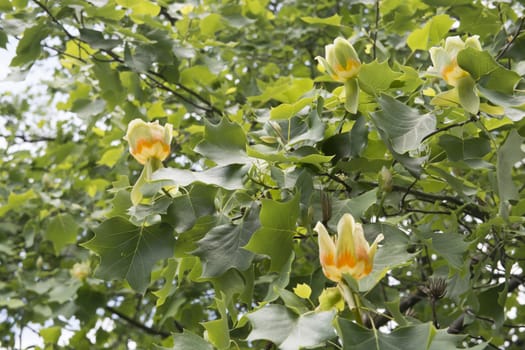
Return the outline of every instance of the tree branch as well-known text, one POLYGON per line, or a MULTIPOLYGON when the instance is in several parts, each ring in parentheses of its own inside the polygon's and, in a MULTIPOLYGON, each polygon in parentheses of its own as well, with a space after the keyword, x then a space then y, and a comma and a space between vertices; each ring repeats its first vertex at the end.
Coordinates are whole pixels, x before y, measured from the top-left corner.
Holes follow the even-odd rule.
POLYGON ((170 333, 155 329, 147 326, 124 314, 118 310, 114 308, 109 306, 105 306, 104 309, 116 315, 123 320, 124 320, 131 325, 142 330, 147 333, 151 335, 160 336, 164 338, 168 337, 171 335, 170 333))
MULTIPOLYGON (((449 325, 447 332, 451 334, 459 334, 468 326, 464 323, 466 314, 472 314, 472 310, 468 309, 457 318, 449 325)), ((509 293, 513 291, 518 287, 525 282, 524 280, 525 276, 523 275, 511 275, 509 281, 508 288, 507 292, 509 293)))

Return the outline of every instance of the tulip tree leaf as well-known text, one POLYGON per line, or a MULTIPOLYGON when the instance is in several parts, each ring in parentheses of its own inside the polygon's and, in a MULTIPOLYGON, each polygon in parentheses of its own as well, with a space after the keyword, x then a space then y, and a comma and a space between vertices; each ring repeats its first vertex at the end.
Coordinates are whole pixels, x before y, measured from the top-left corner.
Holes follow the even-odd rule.
POLYGON ((183 186, 187 186, 196 182, 200 182, 205 184, 218 186, 230 190, 234 190, 243 188, 243 184, 242 179, 248 170, 247 166, 239 164, 230 164, 225 166, 219 166, 208 169, 204 171, 192 171, 184 169, 170 168, 162 168, 155 172, 152 177, 152 180, 169 180, 174 185, 183 186))
POLYGON ((383 132, 386 137, 385 141, 390 145, 394 151, 400 154, 416 149, 421 145, 421 141, 429 134, 435 130, 436 122, 435 116, 428 114, 422 115, 415 109, 411 108, 404 104, 387 95, 383 95, 378 99, 381 107, 380 111, 371 113, 372 118, 379 129, 383 132))
POLYGON ((169 224, 174 227, 175 230, 180 233, 191 229, 192 227, 198 219, 213 214, 216 210, 214 202, 218 189, 200 184, 194 184, 185 195, 179 196, 173 199, 172 206, 168 207, 166 221, 169 224))
POLYGON ((393 71, 386 60, 380 64, 377 60, 367 64, 362 65, 358 75, 359 81, 359 85, 363 90, 372 94, 376 94, 389 88, 393 81, 401 77, 404 73, 393 71))
POLYGON ((94 229, 95 235, 91 240, 82 245, 100 255, 100 264, 96 271, 96 276, 103 279, 126 279, 132 288, 140 293, 144 293, 150 282, 150 274, 157 261, 173 256, 175 240, 168 226, 159 225, 144 227, 136 226, 123 218, 115 217, 104 222, 94 229))
POLYGON ((457 60, 460 67, 470 73, 475 80, 478 80, 485 77, 481 82, 482 85, 489 89, 501 92, 507 94, 512 94, 515 86, 521 78, 519 74, 505 68, 498 63, 490 53, 472 48, 467 48, 458 52, 457 60))
POLYGON ((205 123, 204 140, 198 144, 195 150, 220 165, 239 164, 243 164, 250 161, 246 155, 246 136, 241 126, 224 118, 219 123, 215 125, 208 122, 205 123))
POLYGON ((294 313, 283 305, 271 304, 247 315, 253 327, 251 332, 248 337, 248 341, 253 341, 262 339, 271 341, 277 345, 281 350, 296 350, 301 348, 318 346, 335 336, 335 334, 332 323, 335 313, 333 311, 315 312, 309 312, 299 316, 294 313))
POLYGON ((255 232, 248 243, 244 248, 249 250, 255 253, 265 255, 271 258, 271 262, 270 271, 277 272, 284 266, 293 250, 293 236, 296 231, 296 221, 299 215, 299 195, 295 195, 292 199, 286 202, 279 202, 268 199, 262 199, 262 208, 260 214, 260 220, 262 227, 255 232))
POLYGON ((338 317, 336 320, 336 328, 339 335, 342 339, 344 350, 361 350, 365 349, 372 350, 384 350, 429 349, 431 343, 436 331, 431 323, 420 324, 412 326, 400 327, 388 334, 382 333, 376 330, 372 330, 364 328, 351 321, 338 317))
POLYGON ((159 346, 155 346, 155 350, 185 350, 189 349, 196 350, 213 350, 213 346, 197 335, 188 331, 184 329, 183 333, 173 333, 174 346, 169 348, 159 346))
POLYGON ((46 231, 44 235, 44 238, 53 242, 53 245, 55 249, 55 254, 59 254, 64 247, 69 244, 75 243, 77 238, 77 232, 79 227, 74 218, 69 214, 62 213, 56 216, 51 219, 49 223, 46 231))
POLYGON ((215 277, 224 273, 232 267, 244 272, 250 265, 254 254, 246 249, 242 248, 248 242, 252 235, 260 225, 258 219, 258 211, 252 209, 249 214, 240 223, 236 224, 229 223, 217 226, 207 233, 198 243, 198 248, 192 254, 199 256, 203 266, 202 277, 215 277))
POLYGON ((333 15, 334 16, 323 18, 307 16, 301 17, 301 20, 309 24, 318 24, 325 25, 340 26, 342 17, 337 14, 333 15))
POLYGON ((431 47, 439 44, 440 40, 445 37, 454 22, 454 20, 449 16, 445 14, 433 16, 422 28, 414 30, 407 38, 407 43, 412 51, 419 50, 427 50, 431 47))

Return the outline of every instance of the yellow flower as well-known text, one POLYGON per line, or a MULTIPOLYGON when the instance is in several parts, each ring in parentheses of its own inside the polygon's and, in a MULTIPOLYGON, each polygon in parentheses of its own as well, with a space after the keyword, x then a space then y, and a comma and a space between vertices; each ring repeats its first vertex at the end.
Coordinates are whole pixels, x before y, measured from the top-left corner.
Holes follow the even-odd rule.
POLYGON ((146 123, 140 119, 134 119, 129 123, 127 133, 125 138, 128 142, 130 146, 130 152, 135 159, 141 164, 145 165, 149 160, 154 159, 161 161, 165 160, 170 155, 170 147, 172 136, 172 124, 167 124, 163 127, 157 122, 159 121, 146 123))
POLYGON ((89 263, 87 262, 83 262, 81 263, 75 263, 71 269, 70 268, 70 272, 71 276, 79 280, 83 280, 87 278, 91 273, 91 269, 89 263))
POLYGON ((358 280, 368 275, 372 270, 374 257, 376 252, 378 243, 383 240, 384 236, 382 234, 378 235, 371 246, 365 239, 363 229, 361 224, 355 222, 351 214, 344 214, 339 221, 337 226, 338 236, 336 240, 330 237, 324 225, 319 221, 314 229, 318 234, 320 260, 323 271, 326 277, 335 282, 340 282, 344 273, 351 275, 354 279, 358 280))
POLYGON ((319 56, 316 57, 325 69, 334 80, 344 83, 350 79, 356 77, 360 69, 361 63, 357 54, 350 42, 343 38, 339 37, 334 40, 334 43, 325 46, 325 58, 319 56))

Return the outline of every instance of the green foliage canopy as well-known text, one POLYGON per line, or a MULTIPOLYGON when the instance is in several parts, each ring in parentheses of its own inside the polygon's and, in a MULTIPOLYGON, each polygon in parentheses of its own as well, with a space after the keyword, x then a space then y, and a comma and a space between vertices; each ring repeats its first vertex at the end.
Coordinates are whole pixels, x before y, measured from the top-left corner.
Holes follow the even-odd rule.
POLYGON ((457 349, 522 349, 525 338, 524 288, 525 182, 524 6, 522 1, 376 0, 271 1, 267 0, 220 1, 120 0, 0 0, 0 47, 16 44, 9 80, 30 73, 39 62, 56 61, 53 79, 46 82, 45 99, 71 118, 56 119, 34 94, 1 96, 0 221, 0 343, 11 349, 30 328, 37 332, 45 349, 138 348, 175 349, 457 349), (356 309, 338 307, 342 298, 321 270, 314 225, 321 220, 333 234, 343 213, 350 213, 363 225, 368 242, 383 233, 372 274, 359 281, 347 281, 354 289, 356 309), (135 118, 174 125, 170 155, 140 188, 143 200, 133 206, 130 193, 143 168, 130 155, 124 138, 128 123, 135 118), (353 82, 356 114, 345 110, 345 87, 324 74, 316 59, 337 36, 351 41, 362 64, 353 82), (432 65, 428 50, 455 35, 465 39, 477 34, 482 50, 465 48, 456 55, 456 74, 469 76, 468 85, 448 86, 432 65), (309 294, 293 293, 296 285, 309 285, 309 294))

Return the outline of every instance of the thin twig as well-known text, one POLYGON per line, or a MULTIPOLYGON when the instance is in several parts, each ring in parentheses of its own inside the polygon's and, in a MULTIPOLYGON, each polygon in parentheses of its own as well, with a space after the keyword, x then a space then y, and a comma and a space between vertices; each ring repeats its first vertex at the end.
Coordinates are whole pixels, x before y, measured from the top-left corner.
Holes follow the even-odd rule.
POLYGON ((496 57, 496 60, 499 60, 508 50, 510 48, 521 32, 522 29, 525 22, 525 16, 521 17, 520 21, 513 36, 512 37, 502 49, 498 54, 496 57))

